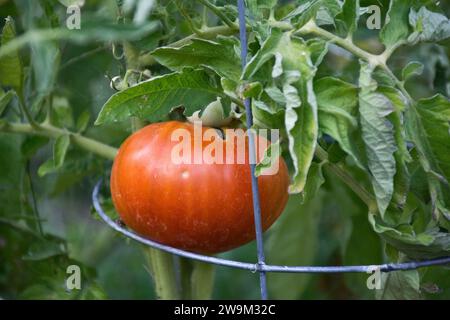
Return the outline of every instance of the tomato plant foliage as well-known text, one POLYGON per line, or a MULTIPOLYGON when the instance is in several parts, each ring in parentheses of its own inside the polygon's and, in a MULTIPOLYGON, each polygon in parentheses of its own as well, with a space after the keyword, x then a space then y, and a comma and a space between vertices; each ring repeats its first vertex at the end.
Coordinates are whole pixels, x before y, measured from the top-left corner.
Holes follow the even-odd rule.
MULTIPOLYGON (((291 196, 285 213, 268 234, 268 260, 281 264, 306 264, 343 262, 351 264, 393 262, 450 256, 450 84, 448 3, 417 0, 411 1, 305 0, 299 1, 247 0, 248 63, 241 71, 236 5, 229 1, 155 1, 152 6, 144 6, 142 1, 97 1, 81 6, 81 29, 69 30, 66 25, 66 1, 6 1, 0 2, 3 19, 0 52, 0 245, 8 249, 0 251, 0 259, 8 263, 0 265, 0 296, 53 297, 31 278, 15 279, 11 267, 18 264, 25 269, 32 264, 42 272, 46 269, 30 261, 35 259, 52 266, 75 258, 70 251, 70 241, 41 220, 39 209, 42 199, 76 189, 80 183, 90 184, 107 173, 118 146, 129 133, 130 121, 148 123, 188 117, 203 112, 211 102, 220 101, 224 117, 232 117, 241 126, 246 126, 242 98, 251 98, 255 128, 281 130, 281 153, 289 165, 291 196), (380 6, 382 14, 380 31, 368 28, 372 5, 380 6), (21 259, 32 248, 33 259, 21 259), (111 90, 105 76, 112 77, 111 90)), ((444 280, 445 268, 431 268, 426 270, 393 273, 382 278, 383 290, 375 295, 379 298, 449 297, 450 286, 444 280), (443 289, 432 294, 424 280, 434 282, 443 289)), ((270 275, 270 294, 282 298, 315 297, 336 297, 325 278, 323 286, 311 275, 270 275)), ((349 292, 346 297, 375 297, 360 276, 349 275, 339 279, 349 292)), ((58 297, 103 297, 104 293, 95 280, 95 272, 89 270, 91 288, 80 296, 69 296, 63 291, 58 297)), ((49 209, 48 217, 58 214, 49 209)))

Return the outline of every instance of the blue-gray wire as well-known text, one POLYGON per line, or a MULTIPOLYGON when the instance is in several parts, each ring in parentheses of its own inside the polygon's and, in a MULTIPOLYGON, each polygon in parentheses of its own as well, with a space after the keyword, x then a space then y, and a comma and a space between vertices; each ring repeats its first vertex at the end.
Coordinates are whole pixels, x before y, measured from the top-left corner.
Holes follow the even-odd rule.
POLYGON ((142 237, 126 229, 115 222, 104 212, 100 204, 99 197, 99 193, 102 181, 99 181, 94 188, 92 195, 93 206, 103 221, 107 223, 111 228, 128 237, 145 245, 149 246, 183 257, 217 265, 242 269, 254 272, 261 271, 267 272, 306 273, 366 273, 378 269, 383 272, 387 272, 403 270, 409 270, 436 265, 441 265, 450 264, 450 256, 430 260, 418 261, 395 264, 369 265, 351 266, 293 266, 271 265, 262 265, 230 260, 214 257, 198 254, 164 245, 159 243, 142 237))
MULTIPOLYGON (((263 267, 265 264, 265 259, 263 239, 263 234, 261 220, 261 212, 258 182, 255 172, 256 164, 256 151, 254 135, 252 134, 251 130, 248 130, 249 144, 249 154, 251 174, 252 196, 253 201, 254 217, 255 230, 256 236, 258 265, 263 267)), ((246 65, 247 51, 247 38, 246 31, 245 8, 244 0, 238 0, 239 27, 241 47, 241 59, 242 69, 244 70, 246 65)), ((267 298, 267 294, 266 275, 264 270, 259 268, 261 297, 265 301, 267 298)), ((253 125, 253 118, 250 99, 245 99, 244 104, 246 112, 247 129, 251 129, 253 125)))

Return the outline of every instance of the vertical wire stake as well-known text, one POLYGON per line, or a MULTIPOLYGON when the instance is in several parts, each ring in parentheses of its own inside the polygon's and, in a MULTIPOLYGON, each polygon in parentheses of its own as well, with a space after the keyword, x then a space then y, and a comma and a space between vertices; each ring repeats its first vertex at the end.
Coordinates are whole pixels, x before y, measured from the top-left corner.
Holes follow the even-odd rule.
MULTIPOLYGON (((250 163, 252 192, 254 215, 255 228, 257 247, 258 269, 260 280, 261 299, 266 301, 267 297, 266 272, 260 267, 265 265, 265 256, 264 252, 262 230, 259 191, 257 177, 255 176, 256 160, 256 151, 254 135, 251 129, 253 123, 253 119, 250 99, 245 99, 244 104, 246 112, 247 129, 249 141, 249 157, 250 163)), ((244 0, 238 0, 239 25, 241 48, 241 57, 242 69, 244 69, 246 65, 247 51, 247 41, 244 0)))

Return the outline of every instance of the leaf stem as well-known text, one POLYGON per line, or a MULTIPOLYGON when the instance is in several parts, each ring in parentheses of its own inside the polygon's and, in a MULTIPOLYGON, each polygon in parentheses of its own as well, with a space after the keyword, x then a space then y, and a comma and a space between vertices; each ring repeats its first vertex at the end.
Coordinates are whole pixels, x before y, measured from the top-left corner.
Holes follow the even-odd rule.
POLYGON ((381 54, 385 57, 385 61, 387 61, 391 56, 395 50, 404 45, 408 43, 409 42, 405 40, 401 40, 391 46, 386 48, 384 52, 381 54))
POLYGON ((29 159, 26 163, 26 171, 28 182, 29 184, 33 207, 33 213, 35 218, 36 224, 36 226, 38 230, 40 235, 43 236, 44 234, 40 216, 39 211, 37 204, 36 196, 33 184, 33 183, 31 176, 30 163, 29 159))
POLYGON ((381 66, 380 64, 380 68, 384 70, 395 83, 396 85, 402 93, 408 100, 408 101, 410 104, 414 104, 414 100, 404 86, 404 83, 398 79, 392 71, 386 64, 382 64, 381 66))
POLYGON ((322 161, 324 161, 328 168, 348 186, 368 207, 370 212, 374 213, 377 212, 377 204, 375 199, 371 193, 369 192, 344 169, 337 164, 328 161, 328 155, 326 151, 321 147, 318 144, 315 151, 315 156, 322 161))
POLYGON ((87 51, 81 54, 80 55, 70 59, 62 65, 61 64, 60 71, 82 60, 92 56, 98 53, 107 49, 107 46, 101 46, 99 47, 98 47, 89 51, 87 51))
POLYGON ((80 147, 84 149, 107 159, 113 160, 117 153, 117 149, 93 139, 84 136, 80 134, 61 129, 62 128, 55 127, 47 123, 37 125, 37 127, 30 124, 16 123, 7 123, 0 123, 0 131, 11 133, 18 133, 44 136, 52 138, 56 138, 60 136, 69 134, 71 136, 71 140, 80 147))
POLYGON ((372 64, 376 66, 381 62, 381 56, 372 54, 356 46, 350 38, 343 38, 336 35, 316 25, 316 23, 312 20, 308 21, 304 26, 297 30, 298 33, 303 34, 313 34, 330 41, 330 42, 334 43, 352 53, 356 56, 367 61, 372 64))
POLYGON ((215 265, 198 261, 192 260, 193 270, 191 276, 191 295, 192 299, 197 300, 202 300, 211 299, 213 291, 214 285, 215 265))
POLYGON ((406 43, 405 41, 401 41, 391 48, 385 50, 382 54, 378 55, 372 54, 360 48, 353 43, 351 39, 339 37, 316 25, 315 21, 311 20, 298 30, 297 31, 299 34, 314 34, 322 38, 330 41, 336 44, 350 52, 356 56, 368 62, 374 67, 379 67, 387 73, 389 77, 393 80, 399 89, 408 100, 410 104, 414 104, 414 100, 405 88, 403 82, 399 80, 387 65, 387 61, 395 50, 402 45, 406 43))
POLYGON ((206 7, 211 11, 225 23, 229 28, 237 30, 238 28, 238 26, 234 23, 217 7, 208 1, 206 0, 195 0, 200 3, 206 7))
POLYGON ((183 16, 186 21, 188 25, 188 26, 193 33, 199 36, 201 36, 201 32, 195 25, 188 13, 185 11, 180 2, 181 2, 180 0, 176 0, 175 3, 176 7, 177 5, 178 10, 182 16, 183 16))

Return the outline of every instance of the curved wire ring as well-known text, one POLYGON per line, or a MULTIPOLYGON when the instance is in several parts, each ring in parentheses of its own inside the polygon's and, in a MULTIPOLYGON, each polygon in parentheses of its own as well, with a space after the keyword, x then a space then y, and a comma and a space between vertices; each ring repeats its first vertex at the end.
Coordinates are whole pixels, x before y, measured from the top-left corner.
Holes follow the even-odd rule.
POLYGON ((370 265, 338 266, 293 266, 273 265, 248 263, 220 258, 203 255, 171 247, 142 237, 122 227, 112 220, 102 209, 98 196, 102 180, 96 184, 92 194, 92 200, 95 209, 102 219, 105 222, 113 229, 122 234, 136 241, 151 247, 173 254, 183 257, 217 265, 242 269, 254 272, 275 272, 298 273, 370 273, 376 270, 387 272, 402 270, 411 270, 429 266, 450 264, 450 256, 435 259, 394 264, 370 265))

